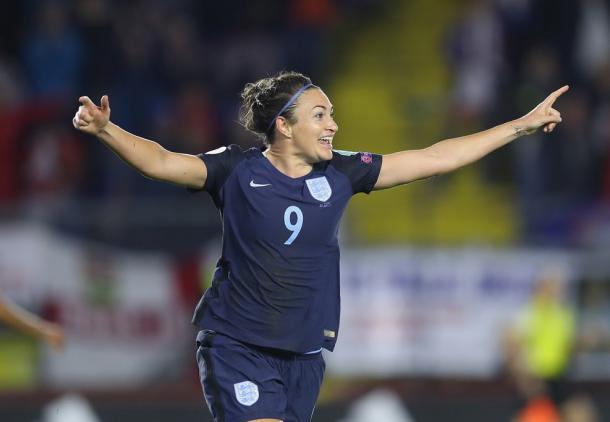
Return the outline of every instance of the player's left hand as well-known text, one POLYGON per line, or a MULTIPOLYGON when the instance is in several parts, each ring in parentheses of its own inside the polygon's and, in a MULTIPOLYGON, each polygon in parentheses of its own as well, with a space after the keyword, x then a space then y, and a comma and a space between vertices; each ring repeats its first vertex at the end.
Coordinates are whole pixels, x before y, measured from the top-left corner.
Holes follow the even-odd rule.
POLYGON ((569 86, 566 85, 551 93, 544 101, 539 104, 531 111, 526 115, 517 120, 519 128, 529 135, 535 132, 542 126, 544 133, 549 133, 553 131, 557 124, 561 122, 562 120, 560 112, 553 107, 554 104, 560 96, 569 90, 569 86))

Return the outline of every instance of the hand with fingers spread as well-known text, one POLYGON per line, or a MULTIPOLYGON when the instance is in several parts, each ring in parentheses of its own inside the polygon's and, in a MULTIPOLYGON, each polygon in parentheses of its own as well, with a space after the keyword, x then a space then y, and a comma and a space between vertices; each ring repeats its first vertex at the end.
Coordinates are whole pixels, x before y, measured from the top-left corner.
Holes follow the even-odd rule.
POLYGON ((110 111, 108 96, 104 95, 101 99, 101 106, 96 106, 89 97, 85 96, 78 98, 81 105, 77 111, 73 119, 73 124, 75 128, 83 132, 94 135, 97 135, 105 128, 109 121, 110 111))
POLYGON ((543 101, 527 114, 519 119, 515 120, 515 129, 518 134, 523 134, 528 135, 534 133, 542 126, 544 133, 550 133, 562 120, 560 112, 553 107, 557 99, 563 94, 569 90, 569 86, 566 85, 553 92, 543 101))

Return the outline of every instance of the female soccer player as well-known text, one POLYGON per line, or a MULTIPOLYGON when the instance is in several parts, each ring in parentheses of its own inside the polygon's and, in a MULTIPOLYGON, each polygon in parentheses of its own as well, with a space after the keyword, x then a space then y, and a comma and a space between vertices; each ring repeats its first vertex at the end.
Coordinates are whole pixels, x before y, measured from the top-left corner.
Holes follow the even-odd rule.
POLYGON ((80 97, 80 106, 73 120, 75 128, 96 136, 120 157, 148 177, 208 192, 221 213, 223 225, 222 255, 218 263, 211 288, 207 290, 196 309, 193 321, 201 329, 197 338, 197 358, 205 398, 216 421, 310 421, 324 372, 321 348, 333 350, 337 337, 339 322, 339 251, 337 238, 339 222, 349 200, 355 193, 388 188, 457 169, 520 137, 542 128, 546 132, 551 132, 562 117, 552 105, 569 87, 561 87, 523 117, 476 134, 442 141, 422 150, 409 150, 383 156, 364 152, 355 153, 333 150, 333 141, 338 129, 330 99, 304 75, 294 72, 284 72, 246 85, 242 93, 241 124, 263 140, 264 147, 243 151, 233 144, 198 156, 167 151, 157 143, 130 134, 109 121, 110 113, 108 96, 103 96, 99 108, 87 97, 80 97))

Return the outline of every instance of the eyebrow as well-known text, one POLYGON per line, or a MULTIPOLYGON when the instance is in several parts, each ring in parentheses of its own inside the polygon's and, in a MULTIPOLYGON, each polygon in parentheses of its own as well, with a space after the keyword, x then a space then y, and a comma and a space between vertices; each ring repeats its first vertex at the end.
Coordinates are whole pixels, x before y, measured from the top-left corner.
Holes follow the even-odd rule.
MULTIPOLYGON (((317 105, 313 107, 312 106, 312 110, 319 107, 324 109, 325 111, 327 108, 327 107, 323 105, 317 105)), ((330 108, 331 112, 335 111, 334 110, 334 108, 332 105, 330 108)))

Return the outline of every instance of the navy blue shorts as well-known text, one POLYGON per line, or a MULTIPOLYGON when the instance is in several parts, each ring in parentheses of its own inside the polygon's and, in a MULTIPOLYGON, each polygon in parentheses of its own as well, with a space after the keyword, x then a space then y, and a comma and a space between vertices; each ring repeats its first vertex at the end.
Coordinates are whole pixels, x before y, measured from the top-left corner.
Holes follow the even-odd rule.
POLYGON ((210 330, 202 330, 197 337, 197 359, 202 387, 207 404, 216 422, 245 422, 251 420, 265 418, 281 419, 285 422, 305 422, 311 419, 322 381, 325 368, 325 363, 321 353, 307 354, 297 354, 251 346, 210 330))

